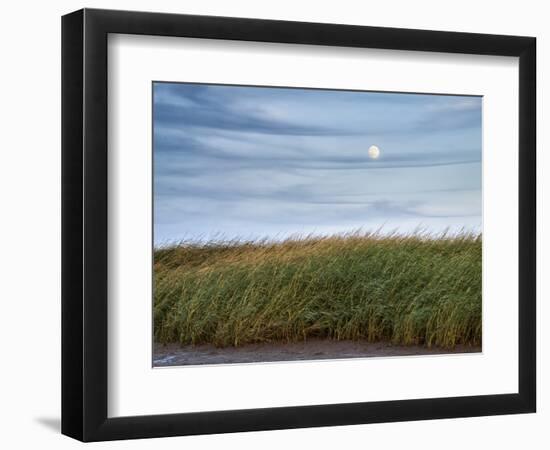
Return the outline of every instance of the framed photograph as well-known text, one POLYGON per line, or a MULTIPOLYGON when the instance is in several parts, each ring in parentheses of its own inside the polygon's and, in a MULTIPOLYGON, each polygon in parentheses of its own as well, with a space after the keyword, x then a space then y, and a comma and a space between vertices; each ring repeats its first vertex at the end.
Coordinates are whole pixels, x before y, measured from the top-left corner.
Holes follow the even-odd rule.
POLYGON ((536 110, 536 38, 328 24, 84 9, 62 17, 62 433, 83 441, 94 441, 535 412, 536 398, 536 110))

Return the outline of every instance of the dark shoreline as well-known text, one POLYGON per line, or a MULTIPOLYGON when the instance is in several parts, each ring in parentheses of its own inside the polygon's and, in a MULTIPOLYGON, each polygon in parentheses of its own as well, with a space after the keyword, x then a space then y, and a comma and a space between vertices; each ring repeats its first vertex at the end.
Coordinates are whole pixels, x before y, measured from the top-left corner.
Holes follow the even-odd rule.
POLYGON ((393 345, 387 342, 345 341, 340 341, 324 339, 311 339, 305 342, 287 343, 273 343, 249 344, 238 347, 219 348, 208 344, 193 346, 181 346, 177 344, 163 344, 155 343, 153 349, 153 367, 225 364, 235 364, 265 362, 298 361, 357 358, 399 356, 438 355, 445 354, 477 353, 481 351, 481 347, 463 346, 457 346, 453 349, 447 349, 435 347, 393 345))

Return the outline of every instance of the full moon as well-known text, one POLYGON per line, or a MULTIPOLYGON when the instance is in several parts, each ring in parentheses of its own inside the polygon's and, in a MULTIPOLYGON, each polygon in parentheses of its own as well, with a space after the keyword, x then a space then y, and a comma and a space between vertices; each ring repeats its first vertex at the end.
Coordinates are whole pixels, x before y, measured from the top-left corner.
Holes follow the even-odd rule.
POLYGON ((368 154, 369 158, 374 159, 378 159, 378 158, 380 155, 380 149, 375 145, 371 145, 368 150, 368 154))

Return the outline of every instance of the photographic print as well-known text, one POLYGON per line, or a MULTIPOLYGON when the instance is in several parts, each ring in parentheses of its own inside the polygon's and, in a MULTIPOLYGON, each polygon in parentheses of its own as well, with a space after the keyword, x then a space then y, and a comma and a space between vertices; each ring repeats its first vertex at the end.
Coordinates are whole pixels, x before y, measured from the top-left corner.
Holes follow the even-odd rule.
POLYGON ((482 96, 201 84, 172 82, 153 82, 153 367, 317 360, 481 352, 482 337, 482 96))

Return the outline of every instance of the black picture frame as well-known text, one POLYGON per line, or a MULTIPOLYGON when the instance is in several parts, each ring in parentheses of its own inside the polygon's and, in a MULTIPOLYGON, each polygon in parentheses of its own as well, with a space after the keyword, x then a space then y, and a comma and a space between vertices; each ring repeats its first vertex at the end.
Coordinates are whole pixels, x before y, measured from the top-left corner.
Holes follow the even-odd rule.
POLYGON ((92 441, 342 425, 536 412, 536 80, 536 38, 530 37, 463 33, 235 18, 84 9, 62 17, 62 433, 83 441, 92 441), (107 217, 107 37, 109 33, 168 36, 350 47, 511 56, 519 57, 519 292, 519 386, 518 393, 491 395, 270 408, 108 418, 107 413, 108 386, 107 373, 107 240, 108 236, 107 217))

